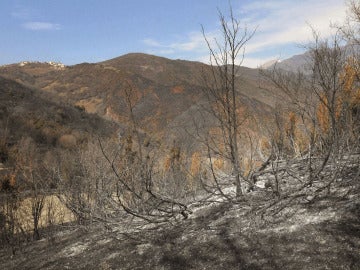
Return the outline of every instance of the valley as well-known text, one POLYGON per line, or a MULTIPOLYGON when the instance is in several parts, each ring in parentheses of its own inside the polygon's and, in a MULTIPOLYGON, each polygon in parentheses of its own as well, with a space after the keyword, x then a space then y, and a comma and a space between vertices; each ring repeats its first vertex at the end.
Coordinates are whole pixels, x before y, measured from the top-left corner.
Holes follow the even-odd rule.
MULTIPOLYGON (((304 27, 296 19, 303 6, 277 1, 267 4, 251 1, 239 9, 233 9, 230 2, 227 16, 218 8, 218 30, 210 31, 201 24, 201 32, 175 35, 157 21, 161 19, 178 28, 194 22, 187 15, 181 20, 168 21, 167 16, 154 17, 151 25, 144 21, 139 28, 130 29, 155 11, 149 2, 141 1, 150 12, 144 16, 131 16, 131 23, 118 23, 130 14, 122 12, 130 2, 117 7, 118 14, 104 2, 85 19, 90 2, 80 13, 75 4, 65 9, 71 19, 77 13, 76 22, 69 24, 40 21, 41 13, 26 9, 7 13, 19 26, 11 29, 28 42, 25 54, 8 54, 11 59, 17 59, 31 51, 35 59, 47 59, 51 50, 55 59, 62 59, 58 54, 72 58, 65 65, 58 61, 29 61, 25 58, 0 66, 0 269, 319 269, 358 269, 360 265, 360 71, 359 43, 360 5, 357 1, 348 1, 344 24, 331 24, 336 33, 325 31, 324 37, 311 26, 312 38, 303 52, 281 60, 274 57, 274 48, 282 47, 290 55, 289 42, 304 41, 304 27), (92 20, 99 11, 108 20, 92 20), (139 43, 148 48, 142 52, 135 52, 139 43), (266 27, 253 26, 261 18, 266 27), (120 38, 115 32, 125 30, 127 35, 120 38), (165 32, 152 37, 159 27, 165 32), (269 22, 269 13, 277 18, 269 22), (254 67, 261 59, 265 63, 254 67), (244 15, 245 23, 238 18, 244 15)), ((329 9, 336 4, 308 3, 302 4, 315 11, 305 15, 313 18, 342 15, 329 9), (324 15, 318 16, 319 6, 324 15)), ((206 7, 194 1, 187 13, 197 10, 206 13, 206 7)), ((64 9, 66 1, 55 4, 64 9)), ((7 38, 19 52, 18 44, 7 38)))

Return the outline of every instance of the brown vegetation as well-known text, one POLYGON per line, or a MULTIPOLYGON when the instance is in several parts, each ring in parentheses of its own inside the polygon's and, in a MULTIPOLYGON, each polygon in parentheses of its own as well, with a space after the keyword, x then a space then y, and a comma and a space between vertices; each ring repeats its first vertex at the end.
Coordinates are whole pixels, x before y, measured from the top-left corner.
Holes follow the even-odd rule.
MULTIPOLYGON (((279 250, 291 248, 293 244, 279 244, 282 239, 292 239, 280 225, 290 226, 287 220, 296 217, 297 212, 310 214, 314 205, 319 213, 329 213, 328 204, 341 204, 340 214, 351 215, 351 219, 339 218, 334 225, 349 221, 352 226, 358 210, 360 131, 360 68, 356 51, 345 52, 349 47, 341 47, 343 35, 324 41, 315 32, 314 43, 309 46, 309 72, 295 74, 275 67, 261 76, 262 89, 257 88, 254 79, 259 73, 237 66, 243 56, 242 51, 254 32, 243 29, 230 8, 230 17, 218 14, 225 43, 216 42, 217 48, 205 37, 213 64, 209 66, 186 61, 172 60, 140 54, 131 54, 97 64, 82 64, 55 70, 39 63, 24 66, 12 65, 0 68, 0 73, 9 78, 0 77, 0 161, 6 169, 1 171, 0 209, 1 244, 10 248, 14 256, 28 237, 30 227, 32 239, 38 240, 59 221, 54 217, 59 207, 65 206, 76 227, 92 229, 100 223, 108 230, 120 223, 120 235, 129 237, 117 245, 112 243, 110 248, 121 246, 123 254, 128 255, 130 245, 154 245, 154 251, 146 251, 153 266, 187 268, 205 267, 219 254, 225 259, 215 260, 218 268, 263 267, 271 269, 301 266, 292 254, 295 264, 281 258, 265 245, 277 242, 279 250), (154 235, 145 230, 133 231, 130 227, 137 224, 154 229, 154 235), (267 258, 271 263, 257 262, 258 258, 267 258), (170 229, 162 225, 174 224, 170 229), (233 215, 222 215, 233 210, 233 215), (214 202, 218 206, 206 207, 214 202)), ((320 239, 316 243, 323 253, 329 254, 322 241, 328 241, 336 248, 335 233, 342 232, 349 241, 348 232, 329 226, 331 237, 323 233, 320 221, 318 227, 306 224, 304 230, 295 226, 295 240, 307 245, 312 239, 301 234, 318 232, 320 239)), ((130 261, 120 256, 118 260, 104 259, 104 264, 127 263, 128 269, 143 261, 137 257, 130 261)), ((339 28, 348 40, 359 41, 357 29, 339 28)), ((63 261, 65 253, 75 257, 82 253, 82 247, 64 251, 57 258, 63 261)), ((359 6, 353 1, 350 10, 359 24, 359 6)), ((351 256, 346 243, 340 241, 347 256, 351 256)), ((355 229, 351 227, 350 235, 358 237, 355 229)), ((360 259, 353 256, 350 266, 360 259)), ((359 250, 357 241, 352 246, 359 250)), ((142 253, 146 247, 137 247, 142 253)), ((321 266, 311 264, 315 270, 321 266)), ((331 266, 340 265, 332 261, 331 266)))

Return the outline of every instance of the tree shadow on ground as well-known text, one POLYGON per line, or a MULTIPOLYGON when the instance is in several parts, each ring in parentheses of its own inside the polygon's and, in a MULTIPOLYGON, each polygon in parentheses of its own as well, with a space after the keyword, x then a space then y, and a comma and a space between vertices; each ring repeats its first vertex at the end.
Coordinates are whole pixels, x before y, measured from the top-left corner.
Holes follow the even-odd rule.
POLYGON ((360 265, 360 208, 360 204, 355 204, 350 207, 347 214, 342 217, 339 221, 335 222, 331 222, 323 224, 323 231, 327 233, 336 243, 338 247, 337 252, 343 257, 348 259, 349 269, 359 269, 360 265))
MULTIPOLYGON (((186 230, 176 235, 176 239, 172 238, 172 247, 164 252, 159 266, 169 269, 213 269, 301 269, 356 269, 360 264, 360 205, 352 207, 349 213, 336 220, 329 220, 315 224, 307 224, 299 226, 292 230, 286 227, 286 222, 283 231, 268 229, 243 231, 231 220, 220 225, 216 228, 199 224, 200 220, 195 221, 199 229, 194 236, 183 242, 183 236, 187 234, 186 230)), ((205 217, 200 221, 208 222, 211 217, 205 217)))
MULTIPOLYGON (((77 231, 65 238, 61 238, 46 248, 45 242, 38 242, 36 247, 29 247, 29 251, 16 261, 4 264, 7 269, 17 269, 21 266, 28 269, 55 269, 70 265, 72 269, 101 269, 100 264, 107 264, 110 269, 246 269, 254 270, 263 269, 271 270, 276 269, 359 269, 360 261, 360 204, 351 204, 347 202, 346 212, 342 212, 341 216, 318 223, 295 224, 286 222, 279 224, 270 224, 260 227, 252 227, 248 223, 248 217, 242 216, 236 216, 237 212, 228 212, 228 206, 219 206, 203 213, 200 217, 186 220, 174 226, 167 226, 131 233, 131 237, 122 237, 118 234, 119 239, 115 239, 115 235, 111 232, 104 234, 98 232, 94 235, 77 231), (61 256, 63 252, 80 245, 86 246, 83 252, 70 256, 61 256), (105 239, 105 244, 98 244, 105 239), (245 223, 240 222, 243 218, 245 223)), ((339 207, 343 210, 345 204, 339 207)))

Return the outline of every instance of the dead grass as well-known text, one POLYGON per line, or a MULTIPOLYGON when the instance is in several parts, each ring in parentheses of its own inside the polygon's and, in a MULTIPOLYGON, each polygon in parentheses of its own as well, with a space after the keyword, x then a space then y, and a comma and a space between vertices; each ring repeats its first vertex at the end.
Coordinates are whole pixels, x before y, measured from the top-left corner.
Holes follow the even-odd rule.
MULTIPOLYGON (((51 225, 56 225, 65 224, 74 221, 74 216, 70 210, 61 202, 57 196, 53 195, 48 195, 45 199, 43 211, 41 216, 39 220, 39 228, 44 228, 51 225)), ((26 232, 31 232, 33 229, 32 206, 32 198, 27 198, 20 202, 18 207, 15 212, 16 224, 20 225, 22 230, 26 232)))

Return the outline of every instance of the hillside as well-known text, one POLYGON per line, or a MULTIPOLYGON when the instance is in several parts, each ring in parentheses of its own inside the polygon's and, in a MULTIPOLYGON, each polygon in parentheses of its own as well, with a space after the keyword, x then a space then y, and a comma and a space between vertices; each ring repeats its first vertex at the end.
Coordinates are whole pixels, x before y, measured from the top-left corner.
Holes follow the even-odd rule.
MULTIPOLYGON (((188 131, 195 133, 194 119, 201 115, 196 111, 200 110, 199 104, 203 104, 207 102, 204 98, 204 86, 203 75, 210 73, 210 67, 201 63, 179 60, 172 60, 155 56, 136 53, 138 54, 129 54, 99 63, 90 64, 86 63, 70 66, 55 66, 48 63, 21 63, 0 67, 0 75, 16 81, 29 87, 35 88, 51 94, 57 102, 61 102, 84 109, 87 113, 91 113, 120 124, 127 124, 129 120, 129 110, 126 93, 130 93, 130 99, 136 121, 144 133, 149 133, 152 137, 166 141, 165 145, 172 145, 174 141, 190 151, 196 144, 195 139, 188 135, 188 131)), ((262 80, 258 70, 240 67, 239 73, 241 77, 238 81, 241 94, 242 109, 258 121, 267 122, 271 108, 275 106, 278 95, 262 80)), ((261 126, 257 131, 260 135, 266 130, 261 126)), ((247 127, 252 130, 255 126, 247 127)))
MULTIPOLYGON (((122 90, 130 83, 138 98, 137 103, 141 103, 148 99, 155 99, 146 105, 167 106, 173 109, 182 109, 182 111, 198 101, 201 95, 201 89, 203 85, 202 76, 208 72, 210 67, 201 63, 179 60, 173 60, 145 54, 128 54, 123 56, 103 62, 92 64, 85 63, 73 66, 58 68, 46 63, 40 63, 16 64, 0 67, 0 74, 24 84, 33 86, 46 91, 56 93, 69 102, 83 104, 85 108, 91 112, 96 112, 101 115, 106 115, 107 104, 111 98, 120 99, 122 90), (159 102, 152 105, 155 101, 159 102)), ((246 83, 241 89, 242 94, 267 104, 274 94, 259 88, 259 80, 260 76, 257 70, 241 67, 239 71, 242 78, 241 83, 246 83)), ((169 111, 163 112, 166 116, 169 111)), ((120 109, 114 107, 115 111, 120 109)))
POLYGON ((118 128, 114 123, 109 122, 95 115, 91 115, 81 110, 60 102, 56 101, 56 97, 35 89, 30 88, 12 80, 0 77, 0 135, 2 147, 14 147, 23 138, 31 137, 39 147, 45 149, 60 147, 75 147, 88 140, 93 136, 106 137, 112 136, 118 128), (64 141, 64 136, 71 139, 70 145, 64 141))
MULTIPOLYGON (((172 224, 149 225, 143 221, 124 217, 120 223, 105 227, 99 225, 79 228, 70 226, 62 228, 54 236, 49 229, 49 236, 40 241, 25 244, 20 247, 16 256, 10 257, 10 250, 0 249, 0 264, 7 269, 131 269, 276 269, 358 269, 360 264, 359 191, 358 183, 354 186, 353 179, 344 179, 333 187, 343 192, 311 202, 305 200, 300 204, 288 206, 282 214, 268 215, 263 218, 247 205, 233 205, 224 203, 190 206, 193 213, 187 220, 182 220, 172 224), (348 196, 343 198, 343 193, 349 192, 348 196)), ((268 198, 263 192, 260 196, 268 198)))
POLYGON ((240 142, 237 150, 241 155, 241 164, 250 174, 243 173, 242 198, 236 198, 233 170, 229 172, 218 156, 216 136, 222 134, 224 126, 215 125, 215 116, 203 111, 202 106, 214 105, 215 101, 206 98, 206 87, 201 78, 211 68, 201 63, 169 59, 142 54, 130 54, 99 63, 84 63, 72 66, 61 66, 48 63, 21 63, 0 67, 0 89, 1 163, 7 164, 8 151, 15 155, 22 150, 17 144, 24 137, 30 137, 43 152, 49 150, 56 154, 50 170, 43 171, 43 153, 34 155, 24 152, 24 163, 14 167, 23 169, 20 175, 24 181, 13 184, 11 175, 4 175, 0 221, 4 222, 1 231, 0 265, 7 269, 145 269, 325 269, 356 269, 360 263, 359 206, 359 156, 356 151, 323 156, 304 151, 292 157, 279 148, 280 155, 257 167, 263 144, 262 138, 269 132, 274 132, 275 146, 283 147, 285 135, 296 139, 296 116, 290 117, 288 123, 279 123, 277 131, 272 120, 276 108, 279 114, 286 101, 257 70, 240 67, 237 82, 240 105, 235 111, 241 116, 240 142), (32 232, 25 231, 17 214, 28 198, 31 204, 26 217, 35 221, 36 206, 45 204, 43 218, 45 226, 33 230, 33 241, 28 240, 32 232), (201 144, 198 139, 205 134, 214 142, 214 161, 210 160, 211 170, 199 170, 211 157, 197 153, 201 144), (48 201, 54 197, 71 213, 67 216, 48 201), (134 124, 138 130, 139 140, 134 143, 131 132, 134 124), (44 188, 49 176, 54 183, 51 190, 44 188), (103 145, 90 140, 98 137, 103 140, 103 145), (214 175, 214 185, 210 182, 209 171, 214 175), (143 142, 144 152, 135 146, 143 142), (62 221, 54 222, 56 215, 62 216, 62 221), (145 142, 150 137, 155 143, 145 142), (31 184, 24 188, 21 183, 31 184))
POLYGON ((110 4, 98 0, 81 6, 65 0, 54 3, 4 4, 2 20, 3 41, 0 57, 0 97, 0 269, 82 269, 111 270, 144 269, 307 270, 360 270, 360 1, 353 0, 299 4, 294 1, 274 0, 270 1, 224 2, 214 11, 211 3, 168 1, 160 5, 149 1, 114 1, 110 4), (303 53, 286 59, 269 61, 258 68, 247 68, 279 53, 288 55, 295 51, 292 43, 308 41, 303 53), (24 60, 50 58, 68 63, 24 60), (192 26, 198 20, 202 21, 200 33, 192 26), (308 32, 303 21, 310 21, 312 25, 308 32), (119 55, 115 52, 139 52, 119 55), (166 57, 141 53, 152 52, 166 57))

